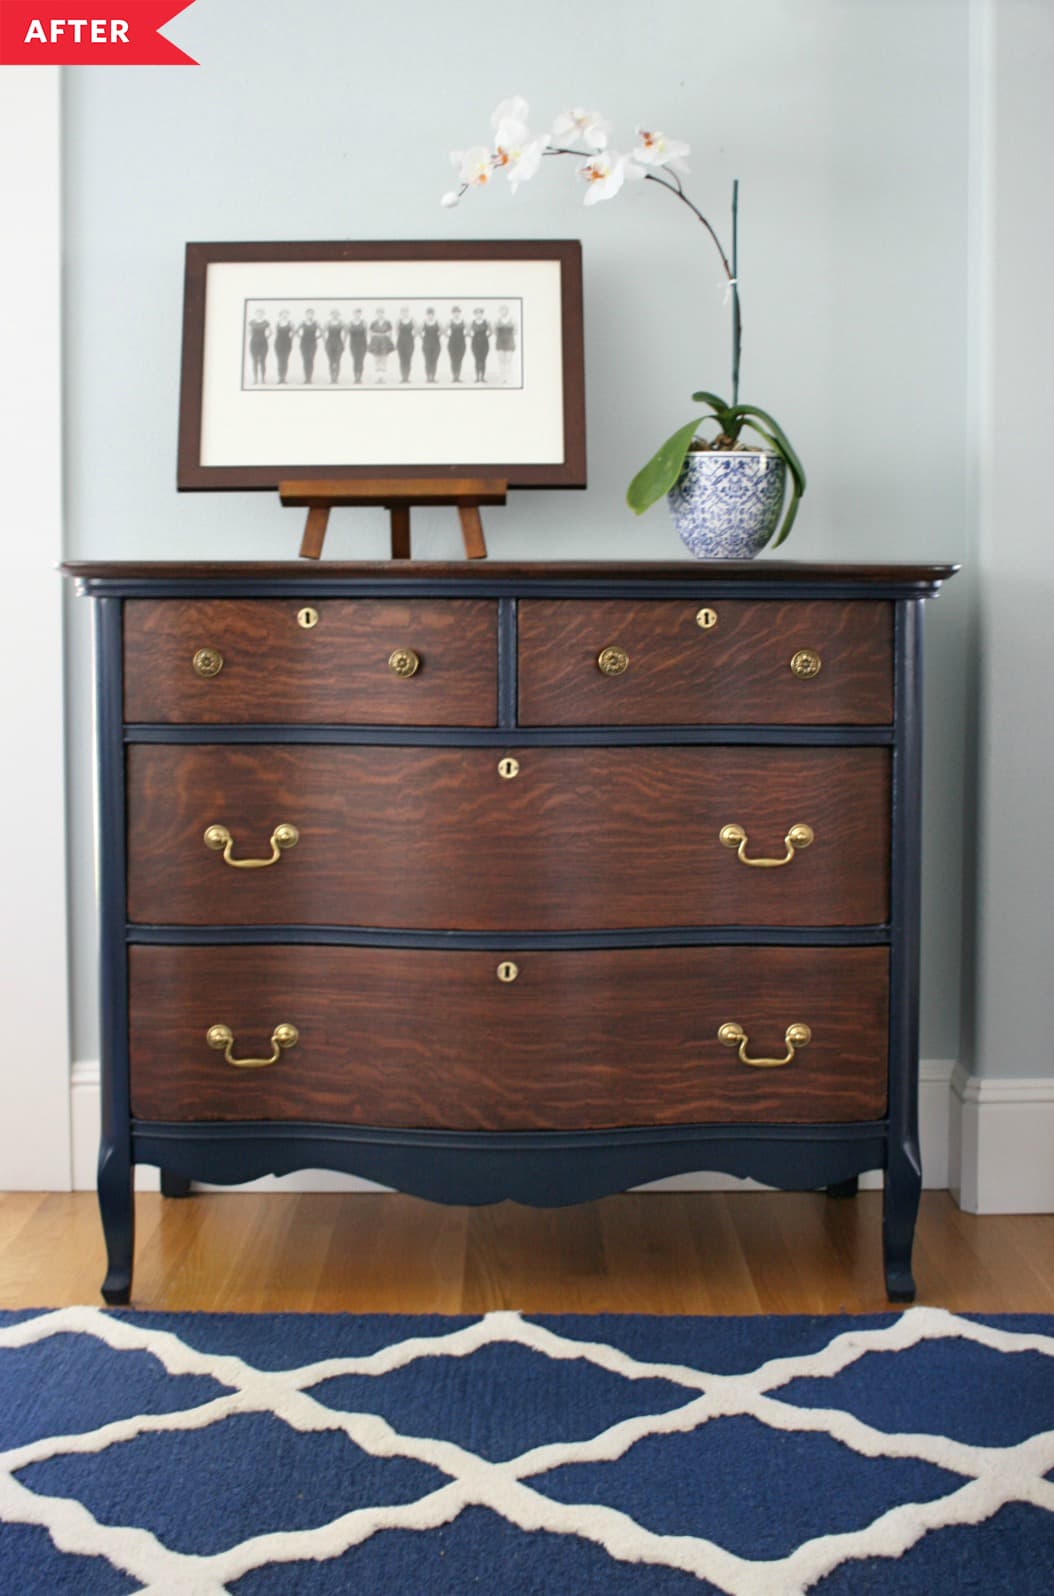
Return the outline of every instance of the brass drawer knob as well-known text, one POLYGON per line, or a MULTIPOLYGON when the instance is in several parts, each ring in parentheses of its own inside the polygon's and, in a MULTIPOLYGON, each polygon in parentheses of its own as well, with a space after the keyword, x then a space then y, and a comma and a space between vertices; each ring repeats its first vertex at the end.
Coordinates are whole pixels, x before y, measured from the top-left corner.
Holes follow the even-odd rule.
POLYGON ((497 976, 499 981, 505 984, 513 983, 517 978, 519 973, 518 965, 514 962, 506 960, 501 962, 497 967, 497 976))
POLYGON ((206 847, 214 851, 222 851, 223 860, 226 864, 239 869, 265 868, 278 862, 282 850, 296 846, 300 835, 297 827, 289 823, 281 823, 275 827, 270 839, 271 855, 267 858, 234 859, 233 854, 234 840, 228 828, 220 824, 212 824, 205 830, 203 838, 206 847))
POLYGON ((233 1058, 234 1034, 227 1025, 220 1023, 212 1025, 206 1033, 206 1040, 210 1048, 223 1051, 227 1064, 240 1068, 258 1068, 267 1067, 278 1062, 281 1052, 296 1046, 300 1034, 294 1025, 284 1022, 275 1026, 271 1038, 272 1052, 269 1058, 233 1058))
POLYGON ((603 648, 597 656, 597 666, 601 673, 609 677, 619 676, 627 670, 629 663, 629 655, 622 647, 610 645, 603 648))
POLYGON ((712 629, 717 625, 718 617, 716 610, 710 607, 703 607, 697 611, 695 618, 698 626, 704 630, 708 630, 712 629))
POLYGON ((497 768, 500 776, 504 779, 509 780, 514 779, 518 776, 520 769, 519 761, 515 757, 507 756, 499 760, 497 768))
POLYGON ((412 648, 397 648, 389 655, 388 666, 395 676, 401 679, 410 679, 419 671, 421 661, 417 653, 412 648))
POLYGON ((743 1063, 753 1067, 772 1068, 785 1066, 793 1060, 796 1050, 805 1047, 811 1040, 812 1032, 808 1025, 798 1022, 793 1023, 786 1028, 784 1039, 787 1051, 783 1058, 760 1058, 748 1056, 746 1051, 749 1039, 742 1026, 735 1022, 726 1022, 720 1026, 717 1032, 717 1039, 726 1046, 738 1049, 738 1057, 743 1063))
POLYGON ((785 855, 781 858, 766 858, 748 857, 745 851, 748 843, 748 834, 740 824, 731 823, 720 828, 719 839, 727 848, 736 850, 738 859, 745 865, 758 868, 777 868, 789 864, 797 851, 808 848, 814 840, 814 833, 811 827, 804 823, 795 823, 788 831, 784 839, 785 855))
POLYGON ((204 679, 211 679, 218 675, 223 668, 224 660, 222 653, 218 650, 210 647, 202 647, 195 652, 192 662, 193 669, 198 676, 204 679))
POLYGON ((790 661, 790 670, 797 679, 808 680, 814 678, 820 673, 822 666, 822 660, 818 653, 810 649, 803 649, 794 653, 790 661))

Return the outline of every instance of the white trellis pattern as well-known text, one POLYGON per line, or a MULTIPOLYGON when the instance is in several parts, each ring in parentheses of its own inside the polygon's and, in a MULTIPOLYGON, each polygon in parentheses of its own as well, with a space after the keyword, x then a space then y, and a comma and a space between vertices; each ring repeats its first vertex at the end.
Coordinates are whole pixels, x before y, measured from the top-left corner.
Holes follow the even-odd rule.
POLYGON ((445 1334, 405 1338, 367 1356, 333 1358, 288 1370, 262 1371, 233 1356, 201 1352, 170 1332, 144 1327, 93 1308, 76 1307, 38 1315, 0 1330, 0 1347, 23 1348, 60 1334, 92 1335, 115 1351, 149 1352, 170 1374, 209 1376, 230 1393, 184 1410, 120 1419, 83 1434, 49 1436, 0 1454, 0 1521, 42 1526, 63 1553, 101 1556, 139 1582, 141 1596, 224 1596, 230 1582, 264 1565, 336 1558, 385 1529, 424 1531, 449 1523, 467 1506, 484 1506, 520 1529, 582 1537, 621 1562, 659 1565, 707 1580, 730 1596, 797 1596, 849 1559, 898 1557, 934 1528, 982 1523, 1009 1502, 1027 1503, 1054 1514, 1054 1430, 1008 1446, 969 1445, 937 1434, 884 1433, 840 1409, 799 1407, 775 1394, 795 1379, 833 1377, 870 1352, 906 1350, 924 1341, 961 1337, 1000 1353, 1031 1351, 1054 1359, 1054 1337, 1003 1330, 930 1308, 911 1309, 887 1327, 840 1332, 818 1353, 770 1360, 752 1371, 727 1376, 683 1365, 642 1361, 611 1345, 568 1338, 510 1312, 497 1312, 445 1334), (210 1556, 177 1552, 142 1527, 103 1525, 77 1500, 35 1493, 13 1476, 28 1465, 66 1454, 97 1454, 143 1434, 202 1430, 233 1414, 267 1414, 300 1432, 343 1431, 353 1443, 375 1457, 414 1459, 446 1474, 448 1482, 409 1504, 358 1508, 315 1528, 254 1536, 210 1556), (567 1464, 615 1461, 644 1437, 689 1433, 710 1419, 747 1415, 773 1430, 826 1435, 867 1458, 918 1459, 964 1477, 962 1485, 933 1501, 901 1503, 858 1530, 812 1538, 781 1559, 749 1560, 701 1536, 654 1534, 625 1513, 604 1506, 555 1502, 524 1481, 567 1464), (539 1445, 507 1461, 491 1462, 447 1440, 401 1434, 378 1415, 334 1409, 318 1401, 308 1389, 336 1376, 379 1376, 431 1357, 466 1357, 495 1343, 514 1343, 553 1360, 582 1360, 630 1381, 660 1379, 685 1389, 684 1405, 619 1421, 588 1440, 539 1445))

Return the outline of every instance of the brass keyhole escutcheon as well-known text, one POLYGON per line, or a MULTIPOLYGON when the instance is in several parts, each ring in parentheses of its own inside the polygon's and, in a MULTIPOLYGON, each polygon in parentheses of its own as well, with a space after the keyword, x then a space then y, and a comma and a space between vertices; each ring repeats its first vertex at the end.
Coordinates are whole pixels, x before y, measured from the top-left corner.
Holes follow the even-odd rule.
POLYGON ((610 645, 602 649, 597 657, 597 666, 601 673, 609 677, 614 677, 622 674, 627 670, 629 663, 628 653, 622 647, 610 645))
POLYGON ((718 619, 717 611, 709 607, 703 607, 696 613, 696 621, 698 626, 704 630, 708 630, 712 629, 716 626, 718 619))
POLYGON ((814 678, 819 674, 822 667, 822 660, 818 653, 810 649, 803 649, 795 652, 790 661, 791 672, 799 679, 806 680, 814 678))
POLYGON ((514 982, 517 978, 519 973, 519 969, 516 963, 511 961, 503 961, 497 967, 497 976, 500 982, 507 984, 514 982))
POLYGON ((202 647, 195 652, 192 662, 193 669, 198 676, 204 679, 211 679, 218 675, 223 668, 224 660, 222 653, 218 650, 210 647, 202 647))
POLYGON ((319 614, 317 610, 310 606, 303 606, 297 613, 297 621, 299 626, 304 629, 312 629, 318 624, 319 618, 319 614))
POLYGON ((498 773, 504 779, 510 780, 515 778, 519 774, 520 768, 519 762, 515 757, 508 756, 502 758, 498 764, 498 773))
POLYGON ((410 679, 417 673, 421 663, 420 658, 412 648, 397 648, 390 654, 388 662, 390 670, 400 679, 410 679))

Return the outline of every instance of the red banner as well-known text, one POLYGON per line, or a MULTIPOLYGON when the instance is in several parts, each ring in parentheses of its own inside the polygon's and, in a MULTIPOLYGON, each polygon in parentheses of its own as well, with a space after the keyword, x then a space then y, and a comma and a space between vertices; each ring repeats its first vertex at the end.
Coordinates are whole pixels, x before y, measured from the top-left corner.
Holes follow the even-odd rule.
POLYGON ((0 64, 67 66, 111 65, 195 65, 199 64, 158 32, 195 0, 110 0, 88 0, 83 6, 76 0, 59 3, 49 0, 0 0, 0 64))

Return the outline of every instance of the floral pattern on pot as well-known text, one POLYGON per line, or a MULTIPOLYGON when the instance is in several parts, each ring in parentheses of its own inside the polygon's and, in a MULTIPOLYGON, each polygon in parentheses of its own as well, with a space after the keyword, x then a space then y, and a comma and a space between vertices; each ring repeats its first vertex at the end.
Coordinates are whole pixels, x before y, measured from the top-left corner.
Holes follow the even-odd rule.
POLYGON ((676 527, 685 545, 696 558, 750 559, 756 556, 773 535, 784 499, 785 463, 771 452, 741 450, 737 451, 690 451, 679 479, 667 496, 676 527))

